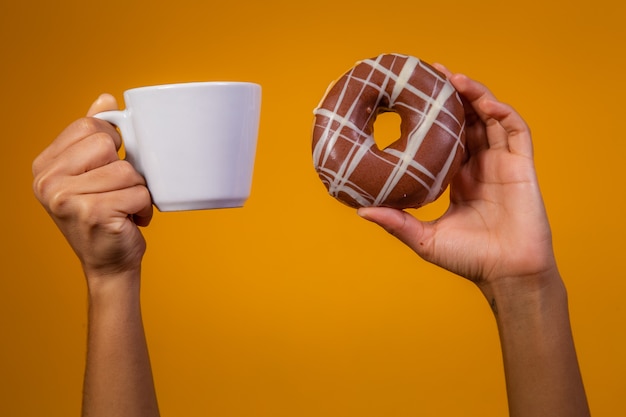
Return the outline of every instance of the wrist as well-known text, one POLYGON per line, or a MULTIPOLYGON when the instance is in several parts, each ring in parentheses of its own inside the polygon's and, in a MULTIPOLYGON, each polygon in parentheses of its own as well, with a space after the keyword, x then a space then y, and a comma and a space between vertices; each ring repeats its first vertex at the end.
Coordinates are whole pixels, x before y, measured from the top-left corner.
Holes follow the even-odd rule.
POLYGON ((556 266, 546 271, 532 276, 516 277, 504 277, 492 282, 488 282, 478 285, 481 291, 489 303, 497 318, 504 319, 521 315, 526 316, 530 314, 540 314, 556 304, 567 305, 567 296, 566 289, 556 266))
POLYGON ((113 303, 118 304, 139 302, 140 284, 140 277, 141 273, 139 267, 135 270, 132 270, 105 274, 94 271, 85 271, 85 275, 87 280, 87 285, 90 304, 93 307, 107 306, 113 303))

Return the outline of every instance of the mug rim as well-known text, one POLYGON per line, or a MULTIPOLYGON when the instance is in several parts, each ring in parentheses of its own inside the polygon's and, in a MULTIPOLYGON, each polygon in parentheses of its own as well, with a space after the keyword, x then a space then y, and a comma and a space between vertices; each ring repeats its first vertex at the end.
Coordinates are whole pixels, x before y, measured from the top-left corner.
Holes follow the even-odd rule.
POLYGON ((189 82, 184 82, 164 84, 159 84, 135 87, 126 90, 125 93, 153 90, 161 90, 180 89, 200 87, 225 86, 252 86, 261 87, 259 83, 244 81, 193 81, 189 82))

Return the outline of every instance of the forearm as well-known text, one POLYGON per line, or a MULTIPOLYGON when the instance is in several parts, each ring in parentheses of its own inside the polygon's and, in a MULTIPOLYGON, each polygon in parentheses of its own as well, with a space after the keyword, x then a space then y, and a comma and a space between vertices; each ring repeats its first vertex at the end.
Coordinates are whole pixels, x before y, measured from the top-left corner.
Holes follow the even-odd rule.
POLYGON ((83 400, 83 415, 91 417, 108 416, 159 416, 151 368, 141 314, 139 294, 139 272, 99 280, 92 277, 89 283, 89 311, 87 361, 85 374, 83 400))
POLYGON ((533 284, 530 289, 525 283, 521 289, 518 283, 506 283, 483 290, 492 306, 498 326, 502 348, 510 412, 510 417, 536 417, 540 416, 559 417, 588 417, 589 412, 572 336, 568 310, 567 292, 560 277, 556 271, 547 278, 533 284))

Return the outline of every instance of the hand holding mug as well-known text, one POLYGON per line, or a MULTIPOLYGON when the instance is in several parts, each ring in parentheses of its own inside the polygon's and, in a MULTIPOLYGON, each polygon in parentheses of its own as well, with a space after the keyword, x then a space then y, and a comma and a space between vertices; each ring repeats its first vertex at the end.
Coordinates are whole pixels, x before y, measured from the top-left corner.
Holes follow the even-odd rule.
MULTIPOLYGON (((121 145, 120 135, 111 124, 87 116, 72 123, 35 159, 32 166, 34 178, 33 186, 35 195, 51 216, 81 261, 87 277, 106 277, 115 273, 139 270, 145 247, 145 242, 137 226, 148 226, 152 216, 152 206, 150 196, 143 177, 126 161, 120 159, 117 152, 121 145)), ((102 95, 92 106, 88 115, 101 111, 118 108, 115 99, 109 95, 102 95)))

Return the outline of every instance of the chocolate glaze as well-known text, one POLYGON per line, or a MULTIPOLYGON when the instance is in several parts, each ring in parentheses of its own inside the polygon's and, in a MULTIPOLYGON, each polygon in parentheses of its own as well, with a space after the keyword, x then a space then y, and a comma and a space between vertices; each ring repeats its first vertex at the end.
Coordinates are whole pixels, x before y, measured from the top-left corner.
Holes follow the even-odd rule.
POLYGON ((332 196, 350 207, 383 206, 402 209, 420 207, 433 201, 441 195, 460 166, 465 150, 465 121, 463 104, 457 92, 445 76, 429 65, 414 57, 395 54, 385 54, 359 62, 331 86, 314 112, 315 118, 312 143, 314 166, 320 178, 332 196), (373 138, 374 123, 377 115, 386 111, 396 111, 401 119, 401 137, 383 150, 379 149, 373 138))

